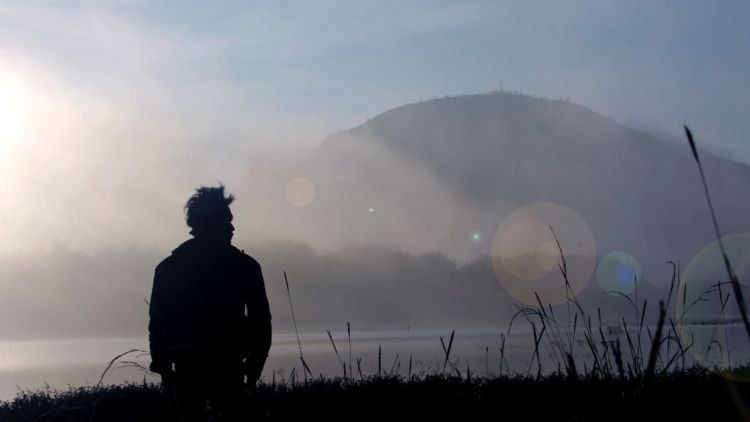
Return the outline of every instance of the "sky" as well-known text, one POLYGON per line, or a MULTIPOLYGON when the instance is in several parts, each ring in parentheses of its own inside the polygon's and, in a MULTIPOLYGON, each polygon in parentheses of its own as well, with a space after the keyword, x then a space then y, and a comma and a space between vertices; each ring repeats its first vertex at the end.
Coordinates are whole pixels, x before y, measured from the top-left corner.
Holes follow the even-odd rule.
MULTIPOLYGON (((312 207, 297 206, 289 199, 288 170, 311 154, 330 135, 353 128, 393 107, 439 97, 502 90, 554 99, 568 99, 627 125, 676 139, 688 151, 681 133, 683 123, 690 124, 701 146, 738 161, 750 163, 750 118, 750 3, 746 1, 555 0, 545 1, 349 0, 327 1, 12 1, 0 0, 0 271, 8 318, 0 318, 0 332, 49 333, 49 317, 83 332, 105 332, 120 319, 93 318, 89 315, 135 315, 129 326, 141 333, 152 269, 158 260, 189 236, 181 209, 196 187, 224 182, 239 199, 234 204, 237 245, 255 254, 248 239, 277 240, 291 233, 321 253, 371 241, 363 232, 390 238, 385 245, 420 254, 434 251, 434 245, 458 238, 466 260, 489 252, 500 215, 485 215, 439 181, 425 164, 360 141, 362 163, 378 152, 387 168, 369 191, 407 204, 387 210, 384 203, 328 203, 344 216, 333 229, 312 218, 312 207), (388 224, 355 227, 361 220, 388 224), (406 189, 389 189, 407 179, 406 189), (49 295, 37 297, 43 285, 49 295), (32 325, 15 324, 20 318, 32 325)), ((628 251, 643 264, 657 261, 665 273, 670 271, 661 256, 639 257, 645 250, 628 251)), ((730 199, 717 206, 719 213, 742 212, 730 199)), ((269 285, 280 286, 282 271, 270 271, 269 285)), ((673 186, 699 186, 685 176, 673 186)), ((301 180, 301 190, 313 200, 315 192, 301 180)), ((349 178, 371 182, 369 171, 349 178)), ((313 258, 294 261, 295 266, 312 265, 313 258)), ((716 199, 729 198, 716 183, 716 199)), ((743 252, 750 241, 746 232, 740 239, 743 252)), ((332 165, 332 180, 342 177, 332 165)), ((676 226, 688 212, 675 216, 676 226)), ((704 207, 695 200, 685 207, 704 207)), ((627 198, 628 207, 641 203, 627 198)))
POLYGON ((5 1, 0 4, 0 188, 0 223, 8 227, 0 251, 32 248, 55 239, 76 245, 99 244, 104 225, 110 238, 133 238, 127 219, 140 218, 142 231, 172 245, 184 230, 181 221, 164 225, 196 184, 239 180, 271 162, 290 165, 313 151, 327 135, 350 128, 390 108, 424 99, 502 89, 551 98, 567 98, 628 125, 678 137, 683 123, 691 125, 703 145, 739 161, 750 162, 750 146, 744 138, 750 131, 750 34, 750 3, 739 1, 708 2, 694 1, 540 1, 536 2, 474 1, 265 1, 245 2, 87 1, 75 2, 5 1), (62 202, 86 220, 49 206, 62 202), (155 181, 171 188, 157 192, 151 186, 155 181), (151 203, 140 214, 134 203, 151 203))

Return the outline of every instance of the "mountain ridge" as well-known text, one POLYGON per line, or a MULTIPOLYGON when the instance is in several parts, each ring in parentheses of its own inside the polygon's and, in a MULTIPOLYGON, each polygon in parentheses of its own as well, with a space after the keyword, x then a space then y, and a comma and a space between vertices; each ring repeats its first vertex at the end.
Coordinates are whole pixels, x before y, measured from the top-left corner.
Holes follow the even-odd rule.
MULTIPOLYGON (((310 211, 325 221, 327 213, 346 223, 339 236, 345 244, 356 243, 357 239, 377 237, 377 232, 395 236, 397 246, 403 246, 400 230, 390 229, 385 221, 405 221, 399 227, 414 237, 439 230, 446 236, 432 236, 423 243, 406 241, 406 249, 419 253, 439 250, 460 261, 472 258, 472 248, 488 253, 490 244, 477 245, 467 241, 469 231, 478 230, 487 241, 507 214, 525 204, 546 201, 560 204, 577 212, 589 225, 605 251, 623 249, 657 257, 650 260, 655 264, 670 259, 686 260, 713 239, 695 164, 688 147, 627 126, 588 108, 565 100, 553 100, 516 94, 494 93, 441 98, 394 107, 351 129, 333 135, 294 170, 315 183, 317 197, 310 211), (374 220, 361 213, 362 205, 369 202, 384 213, 378 230, 367 228, 374 220), (444 218, 440 218, 441 204, 451 202, 444 218), (641 243, 655 243, 655 247, 639 252, 641 243), (695 232, 686 243, 681 233, 687 230, 695 232), (421 221, 420 212, 431 224, 421 221)), ((750 191, 750 167, 702 150, 702 157, 722 225, 727 233, 750 230, 750 226, 737 210, 750 205, 744 193, 750 191)))

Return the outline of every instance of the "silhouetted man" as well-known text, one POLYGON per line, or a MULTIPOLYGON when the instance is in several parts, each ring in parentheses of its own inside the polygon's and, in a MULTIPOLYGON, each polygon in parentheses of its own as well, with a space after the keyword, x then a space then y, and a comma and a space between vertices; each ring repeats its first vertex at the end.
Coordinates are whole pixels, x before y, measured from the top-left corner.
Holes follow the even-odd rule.
POLYGON ((169 396, 180 421, 206 420, 206 403, 210 404, 212 414, 217 409, 224 421, 240 419, 243 388, 254 386, 266 361, 271 342, 271 317, 260 265, 252 258, 230 244, 234 229, 232 222, 233 217, 229 207, 235 198, 231 195, 226 198, 223 185, 218 187, 200 187, 185 205, 186 220, 193 238, 183 243, 156 267, 149 312, 149 337, 152 360, 151 369, 162 375, 162 384, 169 396))

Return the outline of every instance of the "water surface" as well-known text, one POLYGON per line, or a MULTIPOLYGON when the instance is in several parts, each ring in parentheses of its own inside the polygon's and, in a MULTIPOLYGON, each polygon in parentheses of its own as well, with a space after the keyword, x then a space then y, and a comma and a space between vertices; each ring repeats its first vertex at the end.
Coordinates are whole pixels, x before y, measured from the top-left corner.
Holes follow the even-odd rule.
MULTIPOLYGON (((20 389, 59 388, 96 385, 108 364, 115 356, 132 349, 148 350, 147 338, 113 338, 109 339, 92 339, 0 342, 0 400, 11 400, 20 389)), ((411 330, 397 331, 352 331, 351 344, 351 368, 355 376, 375 374, 379 371, 407 376, 411 360, 411 374, 442 371, 445 359, 440 337, 448 344, 451 330, 411 330), (377 362, 380 348, 380 366, 377 362)), ((497 374, 501 369, 500 357, 501 331, 492 328, 457 329, 446 371, 466 373, 468 368, 473 374, 497 374)), ((304 358, 315 376, 343 376, 342 360, 349 376, 350 352, 347 332, 332 332, 339 356, 335 352, 326 332, 300 334, 304 358)), ((301 376, 298 342, 295 333, 274 334, 269 357, 262 376, 267 381, 289 380, 292 369, 301 376)), ((533 337, 530 330, 524 328, 511 332, 505 343, 503 372, 536 373, 538 366, 534 356, 533 337)), ((150 358, 146 353, 134 352, 118 360, 113 370, 104 376, 103 384, 114 384, 126 381, 159 381, 158 377, 133 366, 132 362, 148 368, 150 358)), ((729 344, 734 363, 747 361, 750 356, 748 345, 741 326, 732 324, 729 328, 729 344)), ((554 346, 546 337, 539 345, 543 372, 556 370, 561 359, 554 353, 554 346)), ((590 368, 591 356, 585 343, 583 333, 579 330, 574 341, 573 352, 578 364, 590 368)), ((607 342, 620 340, 624 349, 625 359, 630 359, 623 332, 605 333, 607 342)), ((643 329, 644 354, 649 339, 643 329)), ((563 339, 568 338, 569 332, 563 332, 563 339)), ((697 353, 687 356, 691 361, 697 353)), ((699 328, 708 332, 711 327, 699 328)))

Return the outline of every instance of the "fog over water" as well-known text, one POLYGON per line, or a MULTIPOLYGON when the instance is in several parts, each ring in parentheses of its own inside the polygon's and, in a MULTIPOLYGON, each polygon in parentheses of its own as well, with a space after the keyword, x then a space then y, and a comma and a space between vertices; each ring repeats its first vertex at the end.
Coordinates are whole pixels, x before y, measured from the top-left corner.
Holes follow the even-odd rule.
MULTIPOLYGON (((148 357, 136 351, 117 361, 109 371, 105 372, 111 359, 124 352, 133 349, 147 349, 147 343, 141 338, 106 339, 11 342, 0 342, 0 356, 3 362, 0 368, 0 400, 10 400, 19 392, 49 387, 64 390, 68 385, 81 386, 96 385, 101 378, 104 385, 126 382, 158 382, 158 377, 132 366, 131 361, 146 366, 150 362, 148 357)), ((377 374, 379 349, 381 374, 420 375, 442 372, 445 355, 441 348, 440 338, 447 342, 450 336, 450 330, 404 330, 400 331, 353 331, 351 339, 352 367, 349 373, 349 345, 347 332, 332 332, 341 360, 336 355, 326 333, 309 333, 301 335, 304 357, 315 376, 344 377, 342 363, 346 366, 347 376, 364 377, 377 374)), ((536 374, 539 366, 529 353, 533 348, 531 332, 525 327, 514 330, 503 345, 499 331, 486 327, 457 330, 446 371, 452 373, 459 371, 465 377, 467 369, 475 376, 504 373, 536 374), (504 346, 504 354, 500 352, 500 345, 504 346)), ((293 334, 276 334, 262 378, 263 382, 291 382, 293 378, 299 383, 302 370, 296 338, 293 334), (298 375, 293 377, 293 369, 298 375)), ((730 337, 721 341, 729 346, 737 361, 747 360, 750 356, 745 346, 741 325, 734 325, 729 328, 730 337)), ((544 346, 541 359, 544 373, 558 370, 559 358, 555 356, 553 348, 544 346)), ((711 364, 722 363, 714 350, 708 354, 700 353, 686 356, 688 363, 711 364)), ((575 345, 574 356, 579 364, 591 365, 590 357, 582 341, 575 345)), ((624 334, 607 334, 608 340, 615 340, 624 334)), ((701 332, 710 331, 711 327, 702 327, 701 332)), ((630 359, 626 351, 625 360, 630 359)))
MULTIPOLYGON (((566 302, 557 240, 566 256, 570 283, 585 305, 610 309, 603 317, 617 321, 629 304, 610 292, 633 293, 633 280, 641 286, 641 296, 654 304, 667 295, 674 268, 665 261, 673 261, 685 268, 715 240, 688 147, 628 128, 573 103, 503 93, 431 100, 390 110, 349 131, 333 135, 308 156, 292 166, 237 164, 238 176, 229 165, 225 182, 238 199, 233 206, 236 230, 235 244, 257 258, 263 267, 276 329, 291 329, 282 273, 288 271, 302 326, 319 330, 348 321, 369 328, 503 324, 516 311, 513 302, 536 305, 536 292, 545 303, 558 304, 566 302), (606 256, 611 266, 600 266, 606 256)), ((144 333, 154 265, 188 236, 180 208, 194 185, 160 195, 167 187, 136 180, 154 170, 123 171, 129 182, 105 188, 108 178, 88 180, 83 173, 59 191, 68 197, 56 203, 46 218, 30 226, 22 222, 29 215, 13 211, 9 234, 36 226, 41 237, 28 236, 28 243, 59 236, 57 240, 4 253, 0 259, 7 294, 2 297, 4 335, 11 338, 50 338, 134 335, 144 333), (59 224, 60 231, 41 230, 59 224), (121 232, 122 243, 113 244, 121 232)), ((746 190, 750 189, 750 171, 747 166, 704 152, 704 161, 714 185, 713 196, 724 233, 740 237, 735 246, 736 264, 744 278, 750 249, 742 234, 750 229, 742 210, 750 206, 746 190)), ((720 258, 690 267, 710 277, 725 278, 720 258)), ((37 177, 67 180, 52 167, 37 177)), ((17 203, 29 206, 25 199, 41 189, 24 190, 17 203)), ((49 198, 35 197, 40 210, 49 198)), ((242 162, 240 148, 230 161, 242 162)), ((73 172, 63 160, 60 171, 73 172)), ((129 160, 117 159, 117 165, 129 166, 129 160)), ((716 317, 709 308, 701 318, 716 317)))

